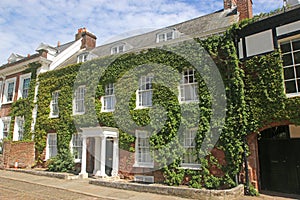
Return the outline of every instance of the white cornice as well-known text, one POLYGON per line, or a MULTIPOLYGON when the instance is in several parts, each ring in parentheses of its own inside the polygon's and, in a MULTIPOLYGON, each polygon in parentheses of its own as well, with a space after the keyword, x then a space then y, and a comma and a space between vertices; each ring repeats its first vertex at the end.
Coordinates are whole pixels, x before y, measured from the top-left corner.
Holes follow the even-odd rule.
POLYGON ((48 65, 52 62, 43 57, 40 56, 35 58, 27 60, 23 62, 18 63, 14 65, 8 66, 2 69, 1 67, 0 70, 0 76, 5 77, 9 75, 21 72, 28 68, 29 68, 29 64, 32 63, 37 62, 42 64, 43 65, 48 65))

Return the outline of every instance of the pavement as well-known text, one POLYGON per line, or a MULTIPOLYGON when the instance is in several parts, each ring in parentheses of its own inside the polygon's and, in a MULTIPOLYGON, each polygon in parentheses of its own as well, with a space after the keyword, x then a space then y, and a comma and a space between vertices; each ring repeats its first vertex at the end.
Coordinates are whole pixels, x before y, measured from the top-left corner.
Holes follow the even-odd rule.
MULTIPOLYGON (((169 196, 149 193, 145 193, 126 190, 124 190, 88 184, 90 179, 78 180, 67 180, 55 178, 44 176, 39 176, 26 173, 15 172, 15 171, 0 170, 0 178, 13 180, 26 183, 55 188, 66 191, 98 198, 103 199, 116 200, 120 200, 124 199, 129 200, 138 200, 142 199, 149 200, 147 199, 156 200, 187 200, 186 198, 182 198, 174 196, 169 196)), ((263 199, 270 200, 272 199, 277 200, 300 199, 299 196, 289 195, 281 198, 282 194, 276 193, 272 193, 267 195, 263 194, 258 197, 251 197, 245 196, 240 199, 243 200, 259 200, 263 199)))

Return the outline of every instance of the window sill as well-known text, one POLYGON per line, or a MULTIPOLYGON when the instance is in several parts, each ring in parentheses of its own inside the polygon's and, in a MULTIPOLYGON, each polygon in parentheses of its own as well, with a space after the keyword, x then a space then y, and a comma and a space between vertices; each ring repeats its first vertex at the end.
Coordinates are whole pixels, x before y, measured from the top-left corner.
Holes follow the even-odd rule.
POLYGON ((60 116, 58 115, 50 115, 49 118, 54 119, 54 118, 58 118, 60 116))
POLYGON ((152 106, 137 106, 134 110, 148 109, 152 108, 152 106))
POLYGON ((76 112, 72 114, 74 115, 72 116, 81 115, 85 114, 85 112, 76 112))
POLYGON ((286 96, 287 98, 300 97, 300 93, 289 93, 291 94, 286 94, 286 96))
POLYGON ((81 159, 74 159, 74 162, 77 163, 81 163, 81 159))
POLYGON ((184 104, 195 103, 199 103, 199 100, 189 100, 187 101, 179 101, 180 104, 184 104))
POLYGON ((184 169, 199 170, 201 169, 201 165, 199 164, 194 164, 185 163, 181 164, 181 167, 180 168, 184 169))
POLYGON ((8 101, 10 102, 2 102, 2 105, 11 104, 14 102, 12 101, 8 101))
POLYGON ((114 109, 108 110, 102 110, 101 108, 101 113, 103 113, 114 112, 115 110, 114 109))
POLYGON ((154 163, 135 163, 133 166, 133 167, 144 168, 154 168, 154 163))

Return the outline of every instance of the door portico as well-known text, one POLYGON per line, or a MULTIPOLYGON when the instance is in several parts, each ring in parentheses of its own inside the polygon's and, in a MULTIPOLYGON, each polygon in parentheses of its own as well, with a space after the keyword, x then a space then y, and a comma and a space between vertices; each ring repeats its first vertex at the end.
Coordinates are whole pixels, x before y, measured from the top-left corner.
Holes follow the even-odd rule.
POLYGON ((109 127, 89 127, 85 128, 81 128, 82 132, 80 132, 81 136, 83 140, 82 151, 82 157, 80 177, 84 178, 88 178, 88 174, 86 170, 86 165, 87 161, 86 157, 87 151, 87 138, 94 138, 95 140, 94 170, 93 173, 94 175, 100 177, 113 176, 118 176, 119 160, 119 137, 118 129, 109 127), (111 148, 107 148, 107 141, 112 141, 112 152, 107 153, 107 150, 111 152, 111 148), (109 167, 111 173, 107 174, 106 172, 109 167), (111 166, 106 166, 108 162, 111 166))

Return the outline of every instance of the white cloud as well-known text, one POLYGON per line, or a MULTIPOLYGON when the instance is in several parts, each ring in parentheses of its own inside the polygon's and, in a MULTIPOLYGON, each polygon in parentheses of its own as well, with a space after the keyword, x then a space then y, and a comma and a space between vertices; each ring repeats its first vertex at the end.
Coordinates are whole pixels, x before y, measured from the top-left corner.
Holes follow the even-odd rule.
MULTIPOLYGON (((58 40, 62 43, 68 42, 74 40, 74 36, 78 28, 85 27, 92 32, 98 37, 97 44, 101 44, 108 39, 115 36, 128 31, 146 28, 158 28, 171 25, 177 23, 219 10, 223 8, 223 0, 214 0, 209 2, 202 0, 117 0, 73 0, 53 0, 49 1, 39 0, 26 0, 22 1, 14 0, 1 0, 0 7, 0 37, 2 38, 0 48, 0 64, 4 63, 11 53, 18 53, 22 55, 32 54, 40 42, 56 45, 58 40)), ((265 4, 267 8, 274 6, 278 0, 254 0, 254 8, 265 4)))

